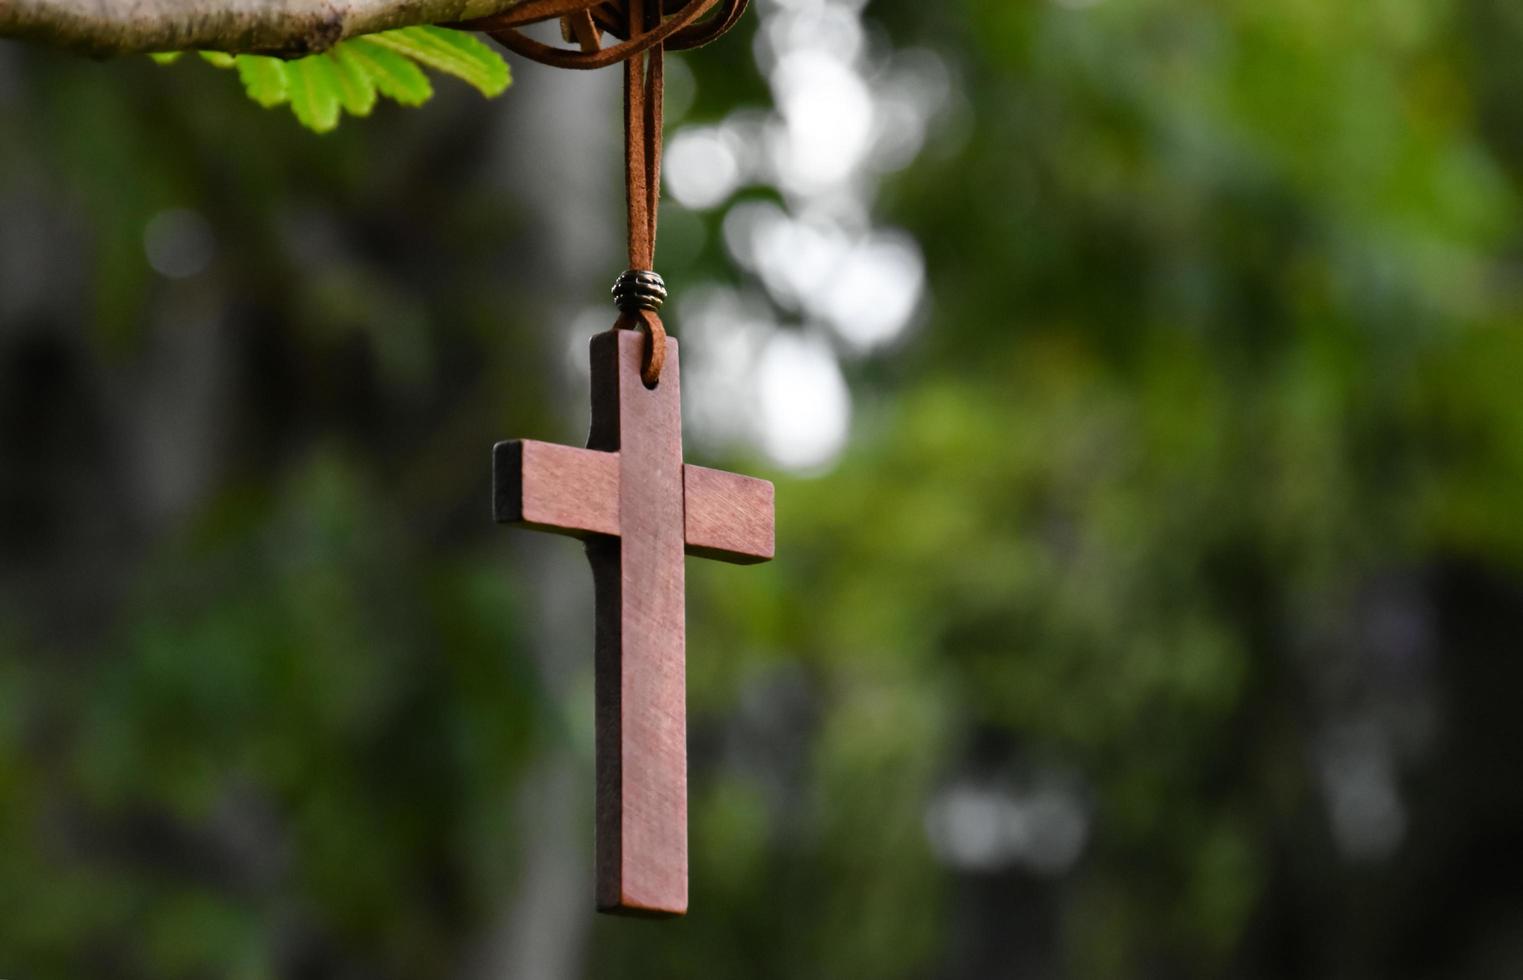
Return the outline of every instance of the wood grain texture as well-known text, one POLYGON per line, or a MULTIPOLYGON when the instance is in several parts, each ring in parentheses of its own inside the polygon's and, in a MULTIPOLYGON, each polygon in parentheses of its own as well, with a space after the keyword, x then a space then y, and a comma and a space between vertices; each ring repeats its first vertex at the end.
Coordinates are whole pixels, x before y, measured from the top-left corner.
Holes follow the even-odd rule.
POLYGON ((497 521, 584 539, 596 590, 597 903, 601 912, 660 917, 683 915, 687 907, 684 553, 744 564, 768 560, 774 553, 774 491, 771 482, 682 463, 678 345, 670 339, 659 385, 647 390, 640 378, 644 336, 628 330, 602 334, 592 340, 592 421, 586 450, 521 439, 494 446, 494 510, 497 521))
POLYGON ((598 588, 596 697, 597 701, 598 835, 596 851, 598 905, 603 911, 649 915, 682 915, 687 909, 687 834, 683 471, 681 443, 679 363, 676 342, 669 342, 660 384, 648 390, 641 380, 642 334, 615 330, 592 340, 592 420, 590 448, 618 452, 620 537, 613 548, 600 542, 587 550, 598 588), (616 596, 611 566, 616 554, 619 568, 616 596))
MULTIPOLYGON (((619 454, 528 440, 511 440, 494 445, 494 509, 496 521, 576 537, 619 534, 619 454)), ((685 553, 738 564, 751 564, 770 560, 774 555, 774 491, 772 482, 690 464, 683 466, 685 553)))
POLYGON ((689 464, 684 469, 685 527, 686 550, 688 554, 740 564, 753 564, 773 559, 775 549, 774 486, 769 481, 689 464))
POLYGON ((501 523, 518 523, 537 530, 582 537, 592 534, 615 535, 619 534, 619 455, 529 440, 516 440, 499 443, 494 447, 494 496, 496 520, 501 523))

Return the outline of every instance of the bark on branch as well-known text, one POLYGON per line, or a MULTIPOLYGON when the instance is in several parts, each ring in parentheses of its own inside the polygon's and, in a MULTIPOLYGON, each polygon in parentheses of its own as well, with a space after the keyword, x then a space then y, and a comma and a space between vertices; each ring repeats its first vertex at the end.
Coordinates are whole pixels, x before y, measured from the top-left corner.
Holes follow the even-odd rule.
POLYGON ((98 57, 137 53, 196 49, 243 53, 303 54, 323 50, 345 38, 399 27, 473 19, 511 8, 524 0, 0 0, 0 38, 13 38, 63 47, 98 57))

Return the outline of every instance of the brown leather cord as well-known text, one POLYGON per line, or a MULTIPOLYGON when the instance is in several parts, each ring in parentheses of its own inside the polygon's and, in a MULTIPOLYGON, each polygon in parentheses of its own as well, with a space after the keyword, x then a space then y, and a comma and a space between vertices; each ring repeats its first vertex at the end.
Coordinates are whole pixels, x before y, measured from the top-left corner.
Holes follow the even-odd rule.
MULTIPOLYGON (((626 196, 628 216, 628 257, 630 270, 653 270, 659 205, 664 67, 664 47, 657 42, 642 54, 625 60, 625 100, 626 196)), ((622 310, 615 329, 644 329, 648 340, 642 365, 642 378, 647 387, 653 387, 659 380, 665 357, 666 335, 662 321, 653 309, 622 310)), ((626 0, 631 43, 638 43, 644 35, 660 27, 660 0, 626 0)))
POLYGON ((719 4, 720 0, 688 0, 670 13, 652 29, 630 32, 627 0, 527 0, 504 12, 447 26, 485 32, 517 54, 556 67, 587 70, 605 67, 630 59, 658 44, 670 50, 687 50, 703 46, 730 30, 745 12, 749 0, 724 0, 720 13, 700 23, 698 19, 719 4), (517 28, 557 18, 563 19, 563 34, 578 41, 581 52, 556 48, 523 35, 517 28), (599 30, 623 42, 606 49, 564 29, 564 19, 575 18, 585 12, 599 30))
MULTIPOLYGON (((520 56, 556 67, 593 70, 620 62, 625 64, 625 141, 629 269, 653 270, 660 188, 663 118, 664 50, 686 50, 706 44, 733 28, 743 14, 749 0, 724 0, 717 15, 699 21, 722 0, 526 0, 504 13, 447 26, 483 31, 520 56), (563 39, 578 44, 579 50, 557 48, 524 36, 519 27, 559 18, 563 39), (606 32, 621 42, 604 49, 600 37, 606 32)), ((647 386, 656 386, 664 363, 666 332, 654 308, 622 309, 614 328, 644 330, 648 339, 641 375, 647 386)))

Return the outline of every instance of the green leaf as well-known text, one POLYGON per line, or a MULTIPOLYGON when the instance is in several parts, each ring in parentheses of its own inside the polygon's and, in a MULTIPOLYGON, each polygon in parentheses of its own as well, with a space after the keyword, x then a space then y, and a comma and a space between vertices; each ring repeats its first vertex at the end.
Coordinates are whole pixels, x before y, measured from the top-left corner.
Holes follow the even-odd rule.
POLYGON ((344 43, 349 55, 359 61, 373 80, 379 92, 403 105, 416 106, 428 100, 433 94, 431 83, 416 64, 385 46, 376 43, 368 36, 344 43))
POLYGON ((287 101, 289 97, 288 79, 285 63, 276 58, 256 55, 240 55, 236 60, 238 72, 249 97, 264 108, 271 108, 287 101))
POLYGON ((323 56, 332 64, 334 74, 338 82, 339 97, 344 109, 353 115, 362 117, 369 115, 376 101, 376 83, 361 61, 352 55, 347 44, 340 44, 323 56))
POLYGON ((308 57, 287 63, 286 70, 291 108, 301 123, 315 132, 322 133, 330 131, 336 127, 340 112, 339 84, 330 62, 321 57, 308 57))
POLYGON ((439 71, 452 75, 470 84, 489 97, 496 96, 507 88, 511 80, 507 64, 498 54, 472 34, 430 26, 405 28, 368 35, 365 40, 401 53, 439 71))
POLYGON ((159 65, 168 65, 174 63, 182 56, 184 52, 178 51, 168 52, 152 53, 148 56, 159 65))
MULTIPOLYGON (((425 65, 463 80, 489 97, 499 95, 511 82, 508 66, 498 54, 472 34, 429 26, 413 27, 372 34, 339 43, 327 52, 289 61, 258 55, 235 55, 207 51, 197 52, 203 60, 218 67, 236 69, 250 99, 267 108, 289 102, 300 123, 319 133, 335 128, 343 111, 359 117, 371 114, 379 93, 409 107, 419 105, 433 96, 432 84, 419 65, 425 65)), ((181 51, 151 55, 160 64, 170 64, 180 57, 181 51)))

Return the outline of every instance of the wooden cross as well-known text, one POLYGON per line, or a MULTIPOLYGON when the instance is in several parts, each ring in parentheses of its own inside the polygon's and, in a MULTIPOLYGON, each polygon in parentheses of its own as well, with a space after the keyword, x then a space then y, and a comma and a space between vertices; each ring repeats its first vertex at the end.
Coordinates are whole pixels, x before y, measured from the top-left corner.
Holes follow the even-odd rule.
POLYGON ((686 784, 684 552, 745 565, 770 560, 774 553, 774 489, 771 482, 682 463, 678 343, 669 338, 659 384, 648 390, 640 378, 644 337, 639 331, 617 330, 595 336, 591 343, 591 424, 587 450, 528 440, 501 442, 494 447, 494 493, 496 521, 584 539, 596 585, 596 877, 598 910, 629 915, 676 916, 687 910, 687 795, 686 784))

